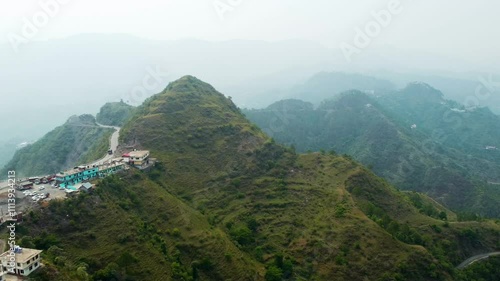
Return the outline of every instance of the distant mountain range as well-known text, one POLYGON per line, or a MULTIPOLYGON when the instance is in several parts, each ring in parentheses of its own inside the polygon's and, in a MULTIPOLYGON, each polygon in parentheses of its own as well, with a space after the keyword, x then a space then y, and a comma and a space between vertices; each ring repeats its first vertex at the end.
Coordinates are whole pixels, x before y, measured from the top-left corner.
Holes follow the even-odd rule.
POLYGON ((246 116, 279 142, 288 145, 293 145, 301 152, 310 151, 333 150, 338 153, 351 155, 400 188, 425 192, 455 210, 468 211, 494 217, 500 217, 500 190, 487 182, 497 182, 500 178, 500 151, 486 148, 500 147, 500 117, 485 108, 468 109, 455 102, 446 100, 441 92, 424 83, 411 83, 402 90, 373 93, 360 92, 355 90, 342 93, 333 99, 325 100, 316 109, 312 104, 298 100, 283 100, 260 110, 243 110, 246 116))
POLYGON ((298 98, 316 105, 325 99, 331 98, 342 92, 355 89, 374 94, 384 93, 396 89, 395 85, 387 80, 380 79, 370 76, 359 74, 339 72, 321 72, 314 75, 302 83, 286 89, 278 89, 268 90, 262 93, 246 98, 249 104, 253 104, 255 106, 249 106, 259 108, 282 99, 287 99, 298 98))
MULTIPOLYGON (((133 100, 138 104, 148 97, 162 90, 168 82, 188 72, 210 81, 232 98, 239 107, 261 108, 281 99, 293 96, 278 96, 274 99, 261 102, 261 97, 266 93, 287 92, 321 71, 331 71, 362 74, 389 81, 399 86, 410 81, 423 81, 443 91, 447 97, 463 102, 466 93, 473 94, 480 74, 442 73, 434 70, 446 65, 450 69, 475 69, 460 61, 427 54, 419 54, 414 51, 391 50, 387 51, 371 48, 365 53, 370 55, 348 64, 339 50, 326 47, 314 42, 300 40, 270 41, 235 40, 216 42, 193 40, 159 41, 118 34, 84 34, 61 39, 30 42, 29 46, 17 54, 13 52, 9 44, 0 45, 0 76, 2 103, 11 104, 0 113, 0 120, 8 120, 9 116, 16 116, 15 120, 0 123, 0 131, 9 132, 8 139, 20 138, 29 140, 40 138, 47 131, 64 122, 68 115, 95 114, 104 103, 122 99, 126 102, 133 100), (143 87, 145 79, 150 84, 143 87), (389 68, 396 72, 382 71, 389 68), (459 99, 453 94, 461 94, 459 99), (16 109, 22 107, 22 113, 16 109), (20 81, 19 73, 23 74, 20 81)), ((481 101, 498 107, 500 103, 492 95, 491 99, 481 101)), ((495 74, 485 67, 483 72, 495 74)))

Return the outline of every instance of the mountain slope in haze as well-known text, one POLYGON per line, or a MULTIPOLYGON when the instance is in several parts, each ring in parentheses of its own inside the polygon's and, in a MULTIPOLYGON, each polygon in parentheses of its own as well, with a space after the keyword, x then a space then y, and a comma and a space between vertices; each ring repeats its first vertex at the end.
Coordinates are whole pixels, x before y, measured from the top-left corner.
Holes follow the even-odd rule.
POLYGON ((340 93, 350 90, 355 89, 373 94, 381 94, 395 89, 395 85, 390 81, 360 74, 337 72, 322 72, 313 76, 302 85, 293 88, 289 97, 299 99, 317 104, 326 99, 329 99, 340 93))
POLYGON ((497 90, 495 85, 498 78, 491 73, 465 73, 457 75, 457 73, 436 73, 432 74, 427 71, 421 74, 413 73, 400 73, 388 71, 378 71, 369 73, 376 77, 394 82, 398 88, 403 88, 409 83, 413 81, 421 81, 443 92, 446 99, 458 101, 463 104, 472 102, 476 106, 487 107, 496 114, 500 114, 500 97, 495 94, 497 90))
MULTIPOLYGON (((349 91, 334 99, 325 101, 315 110, 311 104, 296 100, 287 100, 276 103, 263 110, 248 110, 244 111, 248 118, 254 122, 281 143, 294 146, 300 151, 332 150, 351 155, 400 188, 424 192, 455 210, 472 212, 495 217, 500 216, 500 193, 487 185, 486 180, 496 181, 500 176, 500 166, 489 159, 483 158, 481 154, 471 155, 457 147, 449 147, 441 144, 427 135, 427 131, 422 131, 419 126, 412 128, 413 123, 398 117, 390 108, 379 104, 380 99, 358 91, 349 91)), ((439 104, 442 100, 438 92, 428 92, 427 96, 419 95, 420 100, 433 100, 439 104)), ((408 101, 409 104, 417 101, 408 101)))
POLYGON ((122 101, 118 102, 113 102, 107 103, 101 108, 99 112, 96 116, 96 121, 101 124, 111 126, 115 126, 120 127, 124 125, 127 120, 131 117, 133 113, 134 107, 125 103, 122 101))
POLYGON ((290 40, 275 42, 252 40, 231 40, 216 42, 200 40, 151 40, 123 34, 82 34, 58 39, 32 42, 29 47, 19 49, 24 53, 23 60, 11 55, 12 47, 8 44, 0 44, 0 74, 0 82, 3 86, 2 104, 23 104, 23 114, 19 114, 16 106, 4 108, 0 113, 0 120, 10 120, 0 123, 0 131, 9 133, 9 138, 19 138, 23 140, 37 139, 53 128, 63 123, 70 116, 76 114, 95 114, 104 103, 122 98, 125 102, 140 103, 147 97, 162 90, 166 84, 183 73, 192 73, 209 80, 219 87, 235 89, 227 92, 234 96, 243 96, 247 93, 238 90, 255 83, 251 78, 281 71, 285 69, 299 69, 310 66, 312 73, 322 70, 316 64, 331 64, 331 50, 314 42, 298 40, 290 40), (19 72, 30 83, 18 83, 19 72), (55 105, 58 109, 55 115, 53 106, 39 106, 41 105, 55 105), (136 87, 140 87, 144 92, 137 93, 136 87), (307 54, 303 56, 297 56, 297 52, 307 54), (268 65, 263 72, 262 64, 268 65), (234 65, 246 66, 235 69, 234 65), (51 73, 60 73, 57 77, 51 73), (145 79, 147 84, 142 88, 145 79), (72 89, 70 93, 64 89, 72 89))
POLYGON ((453 265, 472 254, 497 249, 500 245, 500 226, 493 221, 475 222, 449 222, 422 214, 410 198, 347 157, 315 153, 298 155, 291 149, 278 145, 244 117, 233 103, 209 85, 191 76, 186 76, 168 85, 164 91, 148 99, 123 127, 121 137, 123 145, 149 150, 160 162, 149 172, 132 170, 97 182, 97 192, 60 202, 56 201, 39 211, 26 215, 22 230, 21 246, 33 245, 44 249, 44 268, 39 274, 40 280, 84 280, 90 276, 95 280, 277 280, 450 280, 455 273, 453 265))
MULTIPOLYGON (((264 108, 268 105, 283 99, 298 99, 313 103, 316 105, 325 99, 333 98, 340 93, 353 89, 357 89, 374 94, 387 93, 385 92, 395 90, 395 86, 390 81, 355 73, 335 72, 319 72, 305 79, 298 78, 293 75, 288 76, 288 81, 301 81, 306 80, 297 85, 293 85, 289 82, 289 87, 268 87, 267 91, 259 90, 252 91, 252 88, 248 87, 246 98, 237 97, 246 108, 264 108)), ((257 80, 253 82, 260 86, 261 81, 257 80)))
POLYGON ((22 139, 16 138, 15 139, 5 140, 1 140, 0 143, 0 167, 2 167, 14 156, 15 152, 18 148, 18 144, 22 143, 22 139))
POLYGON ((435 141, 445 146, 461 150, 468 154, 481 157, 500 164, 500 150, 496 149, 486 150, 487 146, 500 148, 500 116, 493 114, 487 107, 468 107, 455 102, 444 99, 442 93, 426 84, 418 83, 413 83, 401 90, 380 98, 379 103, 392 112, 399 119, 406 124, 413 123, 426 132, 435 141))
POLYGON ((82 115, 69 118, 65 124, 56 128, 34 143, 16 151, 15 155, 5 166, 2 171, 15 170, 17 175, 22 176, 31 176, 52 174, 71 167, 77 164, 81 164, 95 160, 105 155, 109 145, 109 138, 114 130, 100 127, 96 123, 95 118, 91 115, 82 115))

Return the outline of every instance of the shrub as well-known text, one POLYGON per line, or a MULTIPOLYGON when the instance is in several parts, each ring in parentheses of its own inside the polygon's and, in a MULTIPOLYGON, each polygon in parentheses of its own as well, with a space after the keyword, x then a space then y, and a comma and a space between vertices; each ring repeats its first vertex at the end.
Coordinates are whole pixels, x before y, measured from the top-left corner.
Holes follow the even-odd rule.
POLYGON ((172 235, 175 237, 180 237, 181 235, 181 233, 179 229, 178 228, 174 228, 172 231, 172 235))
POLYGON ((253 242, 254 241, 253 232, 246 226, 240 226, 238 227, 233 227, 230 232, 231 236, 240 244, 243 245, 247 245, 253 242))
POLYGON ((273 265, 268 268, 265 275, 265 280, 268 281, 281 281, 283 276, 283 273, 281 269, 273 265))

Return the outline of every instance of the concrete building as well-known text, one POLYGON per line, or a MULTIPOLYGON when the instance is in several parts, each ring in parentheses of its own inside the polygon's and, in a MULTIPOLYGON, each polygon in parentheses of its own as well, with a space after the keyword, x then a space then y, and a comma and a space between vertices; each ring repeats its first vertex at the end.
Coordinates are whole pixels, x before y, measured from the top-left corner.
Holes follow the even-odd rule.
POLYGON ((92 191, 93 187, 94 186, 90 183, 86 182, 87 183, 83 183, 79 188, 79 191, 82 192, 82 191, 84 192, 88 192, 92 191))
POLYGON ((64 187, 70 185, 74 185, 97 177, 98 175, 99 167, 96 165, 92 166, 79 166, 67 171, 56 174, 56 181, 59 186, 64 187))
POLYGON ((60 187, 64 187, 73 186, 79 183, 85 182, 95 178, 107 176, 116 172, 123 169, 124 164, 119 161, 114 161, 107 164, 87 166, 79 166, 67 171, 56 174, 56 182, 60 187))
POLYGON ((108 176, 117 172, 124 169, 124 163, 123 163, 120 161, 115 161, 109 164, 104 164, 99 166, 98 176, 102 178, 108 176))
POLYGON ((0 259, 2 266, 3 271, 9 274, 24 276, 27 276, 38 268, 40 267, 40 255, 42 251, 40 250, 25 248, 21 248, 17 245, 13 254, 10 250, 0 255, 0 259))
POLYGON ((145 150, 135 150, 123 155, 124 160, 129 163, 129 164, 138 168, 148 165, 149 163, 148 159, 150 155, 150 152, 145 150))

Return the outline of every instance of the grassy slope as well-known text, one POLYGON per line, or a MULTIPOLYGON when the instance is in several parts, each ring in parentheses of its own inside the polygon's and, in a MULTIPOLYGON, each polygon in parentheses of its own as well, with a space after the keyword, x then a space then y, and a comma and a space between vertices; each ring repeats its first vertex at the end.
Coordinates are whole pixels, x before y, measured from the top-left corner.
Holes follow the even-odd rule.
POLYGON ((45 212, 37 213, 27 221, 26 232, 32 237, 43 237, 33 241, 37 247, 54 244, 63 249, 58 258, 47 255, 48 264, 55 264, 62 269, 62 275, 53 275, 50 280, 65 280, 83 262, 88 264, 87 273, 92 274, 114 262, 122 266, 125 276, 132 276, 138 280, 166 280, 161 277, 172 276, 172 263, 179 262, 183 271, 188 272, 193 261, 209 260, 215 269, 206 274, 200 271, 201 276, 212 279, 237 280, 253 280, 253 276, 258 271, 262 272, 263 268, 252 261, 232 244, 225 233, 219 229, 213 228, 201 214, 170 194, 161 186, 152 182, 136 172, 128 175, 120 179, 116 177, 105 180, 99 184, 97 195, 80 197, 73 200, 52 203, 45 212), (125 267, 119 258, 126 253, 131 254, 136 261, 125 267), (51 239, 43 238, 45 233, 51 233, 57 237, 58 242, 46 243, 51 239), (234 262, 228 263, 224 254, 231 255, 234 262), (67 259, 63 265, 60 261, 60 255, 67 259), (166 246, 166 252, 161 251, 163 242, 166 246))
MULTIPOLYGON (((270 203, 274 212, 274 205, 281 207, 287 214, 297 201, 287 202, 279 192, 275 194, 275 187, 280 185, 280 179, 254 179, 255 175, 266 173, 279 178, 288 174, 287 169, 294 166, 291 156, 277 148, 244 120, 240 116, 231 105, 219 95, 212 95, 199 90, 204 85, 180 84, 169 87, 161 99, 150 100, 142 110, 140 117, 136 117, 133 128, 125 128, 129 133, 125 140, 153 150, 164 162, 166 169, 164 180, 170 182, 169 188, 173 193, 186 199, 195 207, 204 212, 209 211, 214 220, 224 224, 244 224, 247 216, 257 216, 259 206, 269 197, 277 197, 270 203), (164 128, 162 136, 151 136, 156 128, 164 128), (253 201, 260 203, 255 207, 242 208, 241 206, 251 205, 253 201), (255 195, 249 191, 259 185, 255 195), (225 105, 227 109, 221 111, 220 105, 225 105), (286 167, 277 169, 280 164, 286 167), (218 100, 219 106, 213 103, 218 100), (258 197, 246 198, 250 195, 258 197), (239 187, 245 185, 245 190, 239 187), (253 132, 252 136, 247 134, 253 132)), ((267 245, 252 245, 251 247, 267 248, 267 245)), ((273 237, 273 233, 263 234, 263 237, 273 237)), ((274 248, 270 247, 268 254, 272 254, 274 248)), ((303 221, 318 221, 308 218, 303 221)), ((413 208, 414 213, 418 216, 418 212, 413 208)))
POLYGON ((115 102, 107 103, 102 107, 101 107, 100 111, 96 116, 97 122, 98 122, 104 125, 117 126, 123 126, 133 113, 135 107, 128 105, 122 101, 120 102, 115 102))
POLYGON ((452 265, 472 253, 499 248, 499 226, 491 221, 479 223, 447 223, 421 214, 404 193, 398 191, 350 159, 333 155, 311 154, 297 155, 291 150, 277 145, 242 117, 234 105, 208 85, 192 77, 185 77, 173 83, 162 93, 148 100, 123 130, 122 140, 126 143, 149 149, 162 162, 148 174, 133 172, 100 182, 96 195, 53 204, 27 218, 23 234, 41 238, 21 241, 45 248, 58 243, 70 261, 64 264, 48 252, 45 258, 50 266, 42 274, 50 274, 50 268, 61 271, 61 280, 77 273, 79 267, 89 274, 100 276, 112 273, 112 261, 122 265, 113 276, 126 274, 140 280, 164 280, 175 274, 175 280, 190 280, 179 276, 183 273, 193 275, 192 268, 198 268, 199 280, 263 280, 264 267, 279 266, 280 255, 284 256, 285 263, 293 267, 293 277, 300 280, 451 280, 452 265), (43 232, 54 233, 59 243, 46 236, 43 232), (120 258, 127 252, 132 254, 132 258, 120 258), (130 259, 135 261, 133 265, 125 266, 130 259), (168 250, 161 252, 163 242, 168 250))

